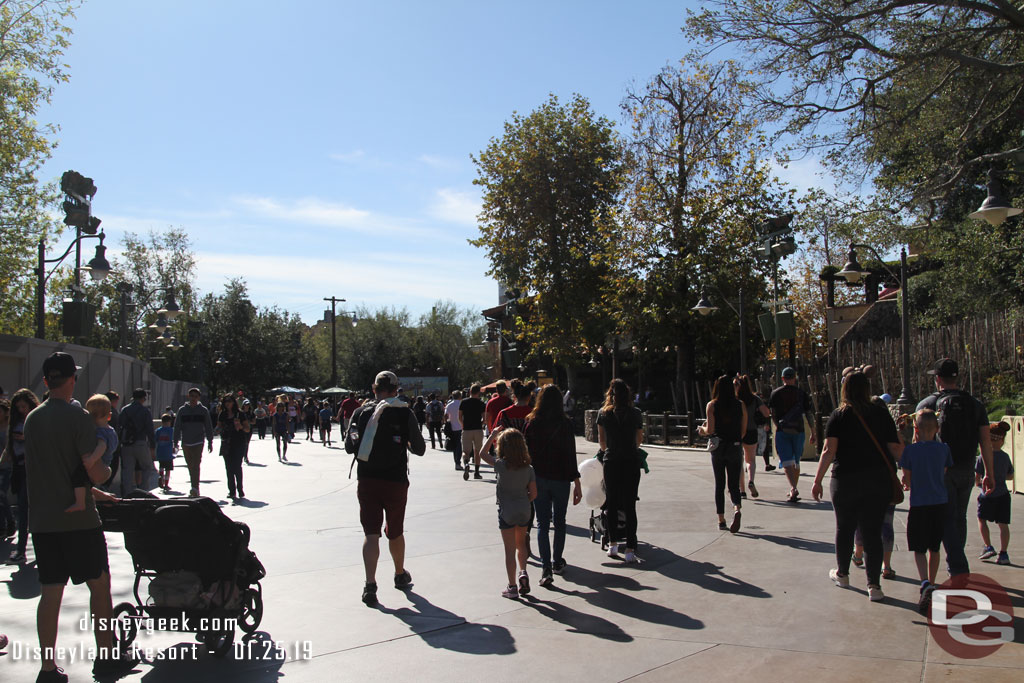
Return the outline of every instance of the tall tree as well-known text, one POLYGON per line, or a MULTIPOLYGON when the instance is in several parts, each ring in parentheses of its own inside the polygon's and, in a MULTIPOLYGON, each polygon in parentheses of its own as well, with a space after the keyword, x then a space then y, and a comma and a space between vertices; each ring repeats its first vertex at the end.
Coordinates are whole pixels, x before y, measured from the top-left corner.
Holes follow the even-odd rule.
POLYGON ((54 87, 68 79, 63 57, 71 30, 66 24, 71 15, 71 4, 63 0, 0 0, 0 332, 31 334, 33 315, 33 271, 37 262, 36 251, 38 239, 51 237, 60 227, 46 215, 58 196, 54 184, 42 184, 37 176, 41 165, 50 155, 55 143, 52 139, 56 127, 37 123, 38 110, 50 101, 54 87))
MULTIPOLYGON (((737 368, 738 333, 723 334, 733 323, 696 320, 692 311, 704 286, 714 295, 736 298, 741 287, 749 303, 764 298, 764 273, 755 260, 755 226, 786 208, 786 198, 769 171, 767 146, 746 104, 749 88, 735 62, 710 64, 688 57, 679 66, 665 68, 643 87, 629 92, 622 106, 632 126, 630 183, 628 197, 630 222, 617 241, 619 255, 630 263, 623 286, 614 289, 620 300, 613 308, 620 311, 620 326, 636 331, 646 346, 672 346, 676 354, 676 388, 679 392, 695 374, 698 347, 703 351, 702 364, 712 368, 737 368)), ((754 330, 757 307, 752 304, 745 309, 749 330, 754 330)))
POLYGON ((451 387, 465 386, 483 377, 483 368, 478 355, 473 353, 471 346, 485 334, 480 314, 470 309, 461 309, 452 301, 439 300, 434 305, 430 313, 422 315, 414 332, 415 365, 427 370, 438 368, 449 378, 451 387))
POLYGON ((571 387, 584 341, 604 334, 596 329, 605 326, 601 316, 593 314, 600 305, 607 269, 599 255, 607 252, 610 234, 614 233, 617 196, 623 179, 622 153, 610 121, 594 114, 587 99, 577 94, 564 106, 554 95, 527 116, 514 113, 500 138, 494 138, 474 160, 479 177, 473 182, 483 189, 483 202, 479 220, 480 237, 470 243, 485 248, 491 263, 490 273, 508 288, 520 291, 526 315, 519 316, 516 333, 534 353, 548 355, 566 366, 571 387))
POLYGON ((965 185, 976 186, 986 166, 1024 160, 1024 14, 1018 5, 1004 0, 949 2, 942 0, 795 0, 713 0, 686 22, 689 34, 713 45, 729 44, 741 50, 762 80, 759 98, 767 115, 784 122, 787 132, 799 135, 801 150, 827 152, 837 169, 861 176, 871 176, 903 206, 912 207, 927 218, 941 213, 945 202, 965 185))

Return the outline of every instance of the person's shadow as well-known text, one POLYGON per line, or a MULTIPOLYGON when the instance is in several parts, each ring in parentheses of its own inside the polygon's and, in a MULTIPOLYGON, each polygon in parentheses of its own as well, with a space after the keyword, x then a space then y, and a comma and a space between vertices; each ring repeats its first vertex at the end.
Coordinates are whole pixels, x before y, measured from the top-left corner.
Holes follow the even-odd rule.
POLYGON ((693 584, 703 589, 719 593, 740 595, 755 598, 771 598, 771 594, 758 586, 744 581, 723 571, 723 568, 710 562, 699 562, 678 555, 669 550, 656 546, 649 546, 644 555, 646 562, 640 567, 649 571, 656 571, 669 578, 693 584))
POLYGON ((6 583, 10 597, 17 600, 28 600, 38 597, 41 593, 41 588, 35 563, 29 564, 22 564, 11 574, 9 578, 0 583, 6 583))
MULTIPOLYGON (((613 622, 596 615, 583 613, 568 606, 559 601, 546 601, 532 594, 522 598, 521 603, 548 618, 569 627, 567 632, 590 635, 599 638, 616 642, 632 642, 634 638, 613 622)), ((548 590, 567 596, 575 596, 586 597, 578 591, 567 591, 557 586, 552 586, 548 590)))
POLYGON ((378 604, 377 609, 383 613, 392 615, 404 621, 415 634, 431 647, 475 655, 508 655, 516 652, 515 641, 510 631, 503 626, 467 622, 465 618, 434 605, 424 597, 409 589, 405 593, 412 607, 389 608, 378 604))
POLYGON ((243 680, 258 683, 278 681, 283 675, 280 670, 288 657, 295 654, 284 651, 266 631, 258 631, 250 636, 245 636, 236 631, 232 651, 221 659, 205 653, 201 645, 195 642, 182 642, 159 651, 153 659, 147 662, 151 667, 140 679, 149 683, 176 683, 187 680, 191 683, 214 682, 237 679, 244 672, 243 680))

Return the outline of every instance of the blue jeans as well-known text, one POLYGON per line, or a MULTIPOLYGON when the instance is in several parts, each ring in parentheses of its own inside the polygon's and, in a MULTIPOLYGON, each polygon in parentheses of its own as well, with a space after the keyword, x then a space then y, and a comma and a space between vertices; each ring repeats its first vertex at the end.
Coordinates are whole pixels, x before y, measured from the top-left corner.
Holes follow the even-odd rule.
POLYGON ((537 494, 534 504, 538 529, 538 548, 544 569, 550 569, 552 565, 552 552, 549 539, 549 528, 553 518, 554 524, 554 559, 562 559, 566 534, 566 514, 570 493, 570 482, 546 479, 536 476, 537 494))
POLYGON ((951 576, 969 573, 969 564, 965 552, 965 547, 967 536, 967 513, 974 484, 974 472, 970 470, 956 470, 950 469, 946 475, 947 494, 948 498, 943 543, 946 552, 947 570, 951 576))

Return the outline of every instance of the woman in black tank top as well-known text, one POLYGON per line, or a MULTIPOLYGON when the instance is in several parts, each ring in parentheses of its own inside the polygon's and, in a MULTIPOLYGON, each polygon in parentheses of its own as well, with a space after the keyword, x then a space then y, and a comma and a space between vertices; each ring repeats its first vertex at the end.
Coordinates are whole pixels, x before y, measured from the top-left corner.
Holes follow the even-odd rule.
POLYGON ((739 530, 741 518, 741 499, 739 483, 743 462, 741 440, 746 431, 748 417, 746 408, 734 393, 732 381, 728 376, 723 375, 716 380, 712 394, 712 400, 706 405, 707 423, 699 429, 699 433, 717 440, 717 446, 710 450, 715 480, 715 501, 720 530, 728 530, 734 534, 739 530), (724 513, 724 490, 727 483, 734 510, 734 515, 731 525, 726 525, 724 513))

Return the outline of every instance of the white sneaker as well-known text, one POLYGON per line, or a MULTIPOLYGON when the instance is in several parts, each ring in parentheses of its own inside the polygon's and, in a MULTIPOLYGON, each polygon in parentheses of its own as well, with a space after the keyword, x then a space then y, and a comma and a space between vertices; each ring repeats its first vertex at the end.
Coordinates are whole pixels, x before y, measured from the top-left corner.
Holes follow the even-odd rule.
POLYGON ((868 585, 868 596, 869 600, 873 602, 877 602, 883 600, 885 596, 882 590, 879 586, 874 586, 868 585))
POLYGON ((849 588, 849 575, 840 575, 837 569, 831 569, 829 572, 829 578, 834 582, 836 586, 843 588, 849 588))
POLYGON ((624 556, 624 561, 629 564, 635 564, 639 562, 635 552, 627 550, 624 556))
POLYGON ((618 558, 618 544, 610 544, 607 551, 607 556, 613 558, 618 558))

